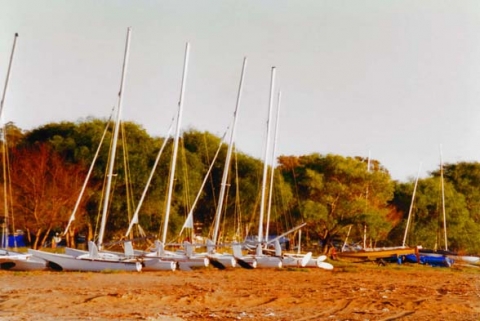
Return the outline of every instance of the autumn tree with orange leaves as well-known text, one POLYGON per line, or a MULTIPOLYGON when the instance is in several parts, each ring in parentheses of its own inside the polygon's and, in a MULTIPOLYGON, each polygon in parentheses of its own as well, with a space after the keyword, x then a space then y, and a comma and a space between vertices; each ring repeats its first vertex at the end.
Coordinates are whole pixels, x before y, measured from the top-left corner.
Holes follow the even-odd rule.
POLYGON ((12 185, 12 197, 13 211, 17 227, 25 230, 29 241, 34 249, 46 243, 52 232, 62 232, 64 225, 68 221, 75 204, 85 176, 84 168, 79 165, 65 163, 60 156, 44 143, 27 148, 14 149, 11 153, 11 165, 10 174, 12 185))

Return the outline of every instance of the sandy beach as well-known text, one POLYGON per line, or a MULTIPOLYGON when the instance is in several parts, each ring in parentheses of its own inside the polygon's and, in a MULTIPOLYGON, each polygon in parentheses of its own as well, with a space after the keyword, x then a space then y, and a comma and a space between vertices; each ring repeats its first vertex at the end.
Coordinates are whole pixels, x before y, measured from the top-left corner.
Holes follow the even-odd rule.
POLYGON ((43 271, 39 272, 24 272, 0 271, 1 288, 0 297, 0 320, 365 320, 480 320, 480 268, 457 266, 448 269, 413 265, 399 265, 378 266, 372 263, 337 263, 336 268, 332 271, 317 269, 266 269, 246 270, 239 268, 227 270, 217 270, 213 268, 192 271, 124 273, 88 273, 43 271))

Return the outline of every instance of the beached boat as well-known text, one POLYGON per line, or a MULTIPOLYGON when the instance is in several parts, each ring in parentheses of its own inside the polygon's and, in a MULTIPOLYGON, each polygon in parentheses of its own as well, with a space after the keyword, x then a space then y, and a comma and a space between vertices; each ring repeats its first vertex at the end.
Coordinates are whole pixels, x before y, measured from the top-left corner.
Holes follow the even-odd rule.
POLYGON ((415 247, 405 247, 401 247, 379 248, 367 249, 355 251, 348 251, 335 254, 340 258, 357 259, 369 260, 390 259, 397 258, 406 255, 413 254, 417 251, 415 247))
POLYGON ((272 66, 271 73, 270 91, 269 102, 266 141, 265 146, 264 163, 262 181, 261 194, 260 211, 258 223, 258 234, 254 243, 254 253, 244 255, 242 251, 242 244, 238 243, 232 243, 233 256, 238 260, 241 260, 243 266, 254 265, 258 268, 280 268, 283 266, 282 259, 278 257, 264 253, 263 246, 265 243, 263 237, 263 227, 264 215, 266 204, 266 189, 268 169, 268 158, 270 134, 270 120, 272 115, 273 103, 273 95, 274 89, 276 68, 272 66))
POLYGON ((0 269, 4 270, 21 271, 26 271, 43 270, 47 268, 45 260, 35 257, 30 254, 21 253, 2 249, 0 249, 0 269))
POLYGON ((4 89, 0 103, 0 117, 2 128, 2 153, 3 175, 4 213, 4 220, 2 226, 2 237, 0 241, 0 269, 9 270, 21 271, 42 270, 46 268, 46 261, 36 258, 35 258, 28 254, 16 252, 9 249, 12 245, 15 247, 17 246, 15 234, 13 237, 13 244, 10 244, 9 240, 11 236, 9 232, 10 219, 11 211, 11 201, 8 195, 11 195, 9 180, 9 168, 7 159, 8 155, 7 147, 7 138, 5 125, 3 119, 3 112, 6 95, 11 72, 15 49, 18 36, 18 33, 15 33, 14 39, 7 72, 4 89))
POLYGON ((30 249, 29 248, 28 253, 36 257, 47 261, 47 266, 57 271, 89 271, 93 272, 108 271, 134 271, 139 272, 142 270, 142 266, 141 262, 129 260, 121 259, 115 256, 106 257, 105 255, 100 256, 95 243, 89 241, 89 253, 74 256, 66 254, 53 253, 30 249))
POLYGON ((75 271, 97 271, 112 270, 141 271, 142 265, 140 262, 122 257, 100 253, 98 249, 103 247, 103 241, 106 225, 107 213, 110 197, 116 150, 118 140, 120 124, 122 106, 128 59, 131 33, 131 28, 127 28, 127 34, 119 95, 113 138, 112 146, 110 150, 110 154, 107 178, 107 185, 105 191, 104 204, 102 214, 98 240, 98 246, 92 241, 88 241, 88 253, 83 253, 77 256, 73 255, 52 253, 43 251, 33 250, 29 250, 30 254, 43 259, 47 261, 49 266, 56 270, 75 271))
POLYGON ((454 260, 446 256, 440 256, 429 254, 424 255, 422 254, 407 254, 409 255, 405 255, 405 260, 406 262, 423 264, 435 267, 450 267, 454 264, 454 260))
MULTIPOLYGON (((107 260, 121 261, 130 262, 140 262, 142 266, 142 271, 175 271, 178 265, 173 261, 169 260, 165 260, 159 257, 148 257, 144 255, 140 255, 134 252, 131 241, 125 241, 124 244, 124 253, 111 251, 100 251, 96 254, 97 258, 107 260)), ((89 252, 82 250, 70 248, 66 247, 65 250, 65 254, 75 257, 88 256, 89 252)))

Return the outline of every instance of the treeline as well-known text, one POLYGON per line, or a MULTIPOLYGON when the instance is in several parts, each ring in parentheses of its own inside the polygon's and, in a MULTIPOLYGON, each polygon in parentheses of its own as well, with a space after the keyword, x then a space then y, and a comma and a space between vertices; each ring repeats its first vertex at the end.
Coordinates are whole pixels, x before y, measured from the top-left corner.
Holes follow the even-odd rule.
MULTIPOLYGON (((302 234, 304 245, 321 245, 327 247, 344 241, 348 234, 348 242, 359 242, 370 247, 401 245, 405 236, 407 217, 411 210, 411 221, 406 240, 406 245, 421 245, 428 248, 445 248, 443 210, 445 206, 449 250, 472 254, 480 254, 480 163, 444 164, 443 195, 440 169, 431 173, 428 178, 419 180, 413 205, 412 198, 415 182, 400 182, 392 180, 387 170, 377 161, 358 157, 312 154, 299 156, 279 156, 274 174, 270 215, 269 234, 279 234, 305 222, 302 234)), ((36 248, 46 243, 54 233, 63 233, 76 204, 78 208, 66 238, 68 246, 75 246, 78 234, 96 240, 102 207, 112 129, 111 122, 98 119, 88 119, 80 122, 51 123, 29 131, 23 131, 10 122, 5 127, 6 141, 2 150, 4 191, 7 195, 0 202, 7 214, 9 230, 18 229, 25 231, 31 246, 36 248), (98 155, 82 199, 77 205, 77 200, 98 148, 98 155)), ((172 153, 173 139, 152 137, 139 125, 131 122, 123 122, 113 179, 112 196, 108 211, 106 240, 118 240, 124 238, 162 144, 168 139, 140 211, 139 223, 128 238, 135 237, 141 232, 153 236, 162 234, 172 153)), ((200 236, 211 237, 227 149, 221 138, 207 132, 188 130, 181 135, 168 233, 168 241, 176 241, 187 236, 178 235, 198 193, 201 193, 194 209, 195 233, 200 236), (203 188, 199 190, 218 149, 219 154, 203 188)), ((257 235, 260 207, 263 162, 237 150, 232 159, 220 229, 221 241, 242 240, 248 235, 257 235)))

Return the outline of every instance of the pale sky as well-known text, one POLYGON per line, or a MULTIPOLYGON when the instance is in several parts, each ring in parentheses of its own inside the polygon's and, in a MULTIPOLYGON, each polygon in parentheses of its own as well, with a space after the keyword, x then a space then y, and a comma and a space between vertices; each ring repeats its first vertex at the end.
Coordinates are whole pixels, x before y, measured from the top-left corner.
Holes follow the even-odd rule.
POLYGON ((394 179, 402 181, 415 178, 421 162, 423 176, 439 167, 441 144, 444 162, 480 161, 480 1, 406 0, 399 1, 283 0, 154 1, 92 0, 73 1, 35 0, 0 0, 0 84, 3 88, 15 32, 19 33, 12 72, 4 108, 4 118, 27 130, 52 122, 80 120, 90 116, 106 118, 117 101, 127 28, 132 26, 132 34, 122 118, 140 123, 152 136, 165 136, 179 99, 185 44, 189 42, 191 47, 183 113, 182 130, 193 128, 221 136, 232 121, 243 57, 249 58, 236 131, 236 143, 239 150, 257 158, 263 158, 268 108, 271 66, 275 66, 277 72, 275 92, 283 91, 276 155, 306 155, 314 152, 366 157, 370 155, 388 169, 394 179))

